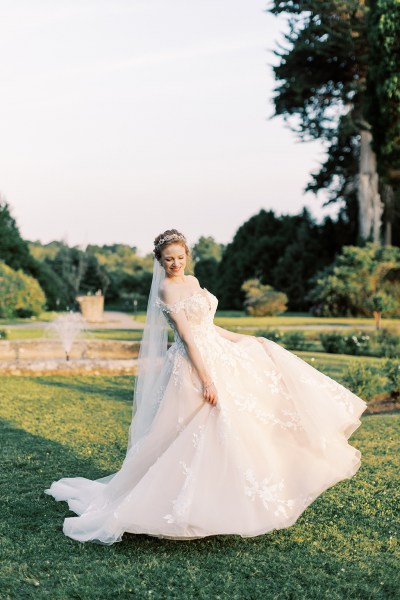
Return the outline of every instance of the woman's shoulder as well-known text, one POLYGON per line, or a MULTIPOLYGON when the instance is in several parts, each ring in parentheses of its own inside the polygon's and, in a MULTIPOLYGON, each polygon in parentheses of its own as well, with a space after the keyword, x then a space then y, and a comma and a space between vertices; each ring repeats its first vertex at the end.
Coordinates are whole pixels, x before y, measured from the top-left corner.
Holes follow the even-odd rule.
POLYGON ((192 283, 193 287, 200 287, 200 284, 198 278, 193 275, 186 275, 186 277, 187 281, 192 283))
POLYGON ((191 275, 185 275, 185 283, 179 286, 174 283, 170 283, 168 280, 164 280, 160 286, 159 291, 159 296, 162 301, 166 304, 173 304, 181 300, 192 293, 197 291, 200 287, 199 281, 195 276, 191 275))
POLYGON ((174 299, 177 294, 172 285, 166 281, 165 281, 161 283, 158 294, 160 299, 165 303, 170 303, 175 300, 174 299))

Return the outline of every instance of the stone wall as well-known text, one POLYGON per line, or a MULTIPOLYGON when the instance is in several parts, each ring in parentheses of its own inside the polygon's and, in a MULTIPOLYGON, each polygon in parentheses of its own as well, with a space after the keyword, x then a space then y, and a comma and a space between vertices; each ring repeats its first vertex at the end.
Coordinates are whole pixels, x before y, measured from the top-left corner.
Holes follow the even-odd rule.
MULTIPOLYGON (((0 361, 26 361, 52 359, 65 359, 65 352, 60 341, 56 340, 38 339, 31 339, 29 340, 8 340, 0 341, 0 361)), ((96 359, 123 359, 136 358, 139 352, 140 342, 135 342, 108 340, 87 340, 83 341, 79 340, 74 343, 70 356, 70 360, 87 358, 96 359)))
POLYGON ((115 360, 99 359, 87 359, 72 361, 58 360, 50 359, 52 360, 18 361, 8 361, 4 362, 0 361, 0 368, 1 376, 32 376, 55 375, 104 375, 136 374, 137 359, 119 359, 115 360))

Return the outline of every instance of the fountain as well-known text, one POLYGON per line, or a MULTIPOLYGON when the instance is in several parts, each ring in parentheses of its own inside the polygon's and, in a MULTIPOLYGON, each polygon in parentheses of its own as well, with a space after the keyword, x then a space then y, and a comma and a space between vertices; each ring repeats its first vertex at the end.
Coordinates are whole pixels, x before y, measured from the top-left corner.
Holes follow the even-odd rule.
MULTIPOLYGON (((52 323, 41 323, 39 327, 44 329, 44 336, 40 337, 34 336, 27 339, 23 336, 8 340, 0 340, 0 373, 12 375, 48 374, 67 375, 94 374, 131 374, 135 373, 140 341, 119 339, 108 339, 108 336, 96 336, 96 325, 92 324, 79 313, 71 312, 59 315, 52 323)), ((105 322, 111 333, 115 328, 118 332, 129 329, 125 320, 116 319, 116 314, 111 313, 111 320, 105 322)), ((26 327, 16 324, 8 326, 13 330, 26 327)), ((39 323, 29 325, 30 329, 36 328, 39 323)))
POLYGON ((66 361, 69 361, 72 347, 75 341, 87 327, 86 321, 80 313, 73 313, 72 311, 66 314, 61 315, 54 320, 48 327, 49 332, 54 332, 59 338, 62 344, 66 357, 66 361))

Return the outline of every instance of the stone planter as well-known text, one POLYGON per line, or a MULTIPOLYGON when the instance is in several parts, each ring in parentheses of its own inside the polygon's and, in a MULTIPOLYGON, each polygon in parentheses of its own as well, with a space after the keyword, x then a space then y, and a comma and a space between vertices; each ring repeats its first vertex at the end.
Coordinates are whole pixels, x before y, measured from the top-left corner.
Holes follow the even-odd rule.
POLYGON ((97 294, 93 296, 79 296, 75 299, 78 301, 82 315, 88 322, 104 322, 104 296, 100 294, 97 294))

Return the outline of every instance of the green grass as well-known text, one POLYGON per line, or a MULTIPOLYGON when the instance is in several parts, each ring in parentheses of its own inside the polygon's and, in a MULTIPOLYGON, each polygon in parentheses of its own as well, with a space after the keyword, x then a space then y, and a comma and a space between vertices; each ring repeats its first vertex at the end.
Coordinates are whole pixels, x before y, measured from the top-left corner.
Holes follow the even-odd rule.
POLYGON ((11 341, 14 340, 37 339, 42 338, 47 338, 46 334, 46 330, 43 328, 29 328, 25 329, 21 328, 15 329, 9 329, 5 328, 7 332, 7 340, 11 341))
MULTIPOLYGON (((373 318, 323 317, 317 317, 311 316, 305 313, 290 313, 280 316, 256 317, 248 316, 242 311, 216 311, 215 324, 228 328, 245 327, 270 328, 278 328, 283 325, 286 326, 329 326, 345 325, 354 328, 369 326, 374 328, 375 324, 373 318)), ((381 324, 382 328, 390 328, 400 332, 400 319, 383 319, 381 324)), ((143 322, 145 321, 145 312, 140 312, 135 316, 136 320, 143 322)), ((127 313, 133 317, 133 313, 127 313)))
POLYGON ((319 370, 342 383, 342 379, 349 365, 353 362, 357 362, 361 361, 370 367, 379 368, 385 359, 373 357, 359 356, 354 356, 342 354, 332 354, 321 352, 296 351, 292 353, 297 355, 319 370))
MULTIPOLYGON (((330 326, 345 325, 351 327, 358 327, 367 325, 374 327, 374 320, 371 318, 348 318, 318 317, 299 315, 286 316, 256 317, 247 316, 235 317, 227 317, 220 315, 217 311, 216 316, 216 323, 222 327, 249 326, 254 326, 262 328, 285 326, 289 325, 298 326, 304 325, 308 326, 321 325, 330 326)), ((382 328, 387 327, 394 328, 398 330, 400 326, 400 319, 382 319, 382 328)))
POLYGON ((132 341, 141 341, 143 333, 143 330, 137 330, 115 329, 91 329, 85 333, 85 337, 90 338, 109 340, 132 341))
MULTIPOLYGON (((90 329, 83 333, 83 338, 90 339, 118 340, 125 341, 140 341, 142 337, 142 330, 109 329, 90 329)), ((48 335, 45 329, 27 329, 22 328, 18 329, 7 329, 7 340, 19 340, 44 338, 49 340, 55 338, 48 335)))
POLYGON ((362 451, 362 465, 356 476, 333 487, 318 498, 291 528, 251 539, 224 536, 191 541, 171 541, 125 534, 123 541, 112 546, 76 542, 62 535, 63 518, 73 515, 64 502, 57 503, 43 492, 53 480, 68 476, 81 476, 94 479, 118 470, 124 457, 131 414, 133 380, 131 376, 107 377, 3 377, 0 390, 2 451, 1 492, 2 519, 0 526, 0 598, 65 600, 74 599, 91 600, 137 598, 167 599, 171 598, 293 600, 396 599, 399 583, 398 559, 399 453, 400 414, 365 416, 361 427, 353 434, 352 443, 362 451))

